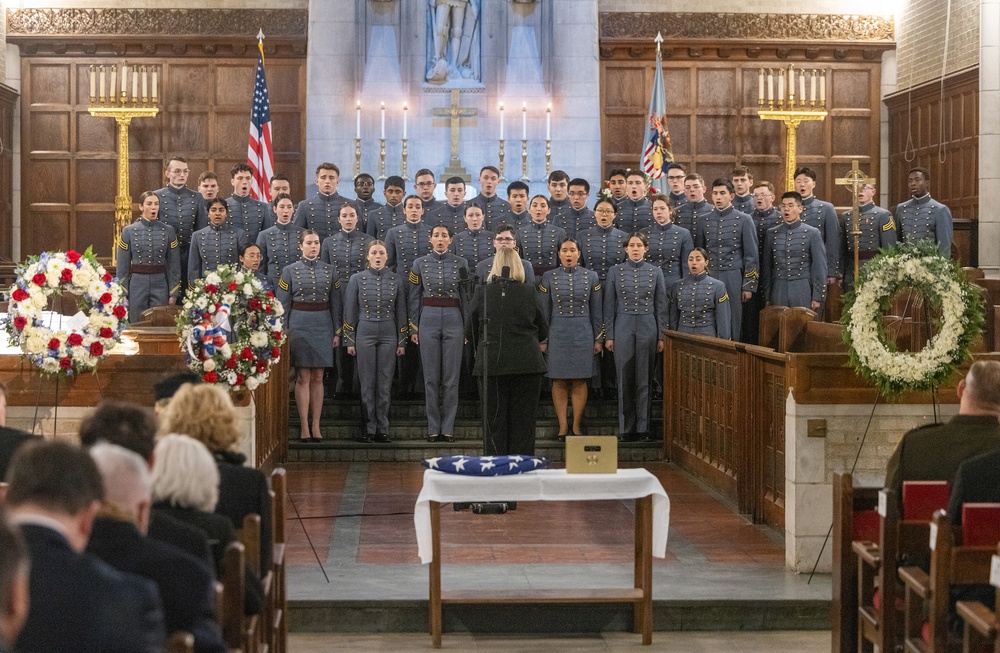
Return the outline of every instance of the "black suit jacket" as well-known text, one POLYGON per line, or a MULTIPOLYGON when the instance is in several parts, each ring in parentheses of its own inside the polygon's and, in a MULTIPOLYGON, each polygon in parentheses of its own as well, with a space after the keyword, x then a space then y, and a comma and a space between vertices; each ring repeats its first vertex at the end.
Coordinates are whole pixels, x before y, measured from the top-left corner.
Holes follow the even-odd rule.
POLYGON ((151 512, 147 536, 176 547, 203 562, 212 572, 214 577, 215 561, 208 537, 204 531, 172 516, 165 511, 154 508, 151 512))
POLYGON ((1000 449, 969 459, 960 465, 953 482, 947 511, 953 524, 961 524, 962 516, 962 503, 1000 503, 1000 449))
POLYGON ((488 376, 544 374, 547 369, 539 344, 548 338, 548 325, 542 313, 534 285, 513 281, 496 281, 477 287, 465 326, 465 336, 471 342, 479 342, 474 371, 474 375, 481 376, 484 361, 488 361, 488 376), (484 318, 489 318, 486 322, 485 336, 488 340, 488 349, 483 343, 481 327, 484 318))
POLYGON ((5 427, 0 427, 0 482, 5 479, 8 466, 15 452, 20 446, 36 437, 29 433, 16 429, 5 427))
POLYGON ((118 571, 92 555, 76 553, 62 534, 48 527, 24 523, 21 528, 31 555, 30 586, 31 604, 27 621, 18 638, 16 649, 24 652, 122 653, 161 652, 165 650, 166 635, 163 612, 155 584, 150 580, 118 571))
POLYGON ((241 529, 245 516, 257 513, 261 518, 261 548, 262 574, 266 574, 272 563, 272 527, 270 491, 266 476, 258 469, 244 466, 245 456, 236 452, 225 451, 214 453, 220 474, 219 498, 215 513, 229 517, 235 529, 241 529))
POLYGON ((164 611, 167 630, 172 633, 181 629, 195 636, 195 650, 201 653, 226 653, 221 630, 215 619, 214 575, 212 570, 196 558, 168 544, 143 536, 132 523, 100 516, 96 521, 86 550, 120 571, 131 573, 150 579, 156 583, 164 611))

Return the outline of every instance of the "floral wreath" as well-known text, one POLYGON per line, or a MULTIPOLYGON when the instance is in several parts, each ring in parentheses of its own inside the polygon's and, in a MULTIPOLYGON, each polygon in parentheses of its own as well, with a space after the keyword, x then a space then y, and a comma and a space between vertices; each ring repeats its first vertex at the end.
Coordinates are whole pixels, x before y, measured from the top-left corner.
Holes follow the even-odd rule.
POLYGON ((17 278, 9 292, 8 318, 4 325, 11 344, 20 347, 29 360, 45 374, 71 374, 87 371, 95 371, 98 364, 120 340, 127 312, 123 303, 124 289, 97 260, 89 247, 83 254, 73 250, 62 252, 47 252, 31 257, 16 270, 17 278), (41 316, 51 296, 67 293, 76 295, 79 310, 88 315, 85 323, 77 318, 65 318, 69 328, 54 329, 41 316))
POLYGON ((844 339, 849 346, 850 362, 857 372, 874 384, 883 394, 892 395, 907 390, 931 390, 946 380, 961 363, 970 358, 969 344, 980 334, 984 320, 984 304, 981 292, 967 278, 953 261, 940 255, 936 244, 931 241, 921 241, 915 244, 899 244, 884 250, 861 269, 854 292, 846 294, 841 321, 844 326, 844 339), (936 333, 920 352, 897 352, 887 341, 882 315, 889 309, 894 294, 903 288, 911 288, 922 294, 925 302, 941 311, 941 319, 935 323, 936 333))
MULTIPOLYGON (((626 178, 634 173, 642 173, 644 178, 644 183, 647 189, 646 198, 652 200, 657 196, 658 190, 652 186, 653 177, 641 171, 628 168, 624 170, 626 178)), ((610 179, 603 181, 603 185, 597 196, 597 201, 615 201, 612 193, 610 189, 610 179)))
POLYGON ((283 307, 255 275, 229 265, 224 265, 194 283, 193 289, 189 290, 177 318, 178 334, 182 349, 188 352, 188 367, 207 383, 221 383, 232 389, 254 389, 266 382, 271 366, 281 358, 281 341, 285 338, 281 318, 283 307))

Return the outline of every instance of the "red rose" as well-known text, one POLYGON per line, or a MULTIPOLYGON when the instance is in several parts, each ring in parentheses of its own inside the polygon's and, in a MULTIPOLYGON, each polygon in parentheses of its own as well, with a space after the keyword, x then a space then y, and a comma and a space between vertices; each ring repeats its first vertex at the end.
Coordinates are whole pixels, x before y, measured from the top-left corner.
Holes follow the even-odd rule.
POLYGON ((248 346, 242 350, 240 354, 240 358, 247 360, 252 360, 254 357, 252 350, 248 346))
POLYGON ((229 282, 228 287, 229 291, 236 291, 238 286, 237 285, 234 281, 230 281, 232 282, 229 282))
POLYGON ((280 357, 280 347, 276 347, 272 348, 272 358, 277 359, 280 357))
POLYGON ((263 373, 267 369, 267 365, 266 361, 262 360, 258 360, 256 367, 256 371, 259 373, 263 373))
POLYGON ((124 318, 126 314, 126 310, 123 306, 119 305, 113 309, 113 314, 116 318, 120 319, 124 318))
POLYGON ((109 293, 103 293, 99 299, 99 302, 103 304, 107 304, 111 303, 112 299, 112 295, 109 293))
POLYGON ((66 258, 72 263, 77 263, 81 257, 80 253, 79 253, 74 250, 70 250, 66 252, 66 258))
POLYGON ((61 273, 60 278, 61 282, 71 282, 73 277, 73 271, 68 268, 64 268, 61 273))
POLYGON ((261 301, 257 298, 251 298, 248 303, 249 309, 255 311, 260 310, 261 306, 261 301))
POLYGON ((72 367, 72 362, 68 357, 60 359, 59 363, 60 369, 68 369, 72 367))
POLYGON ((245 378, 243 374, 237 374, 236 377, 236 381, 234 385, 239 386, 244 384, 245 378))
POLYGON ((108 327, 102 327, 99 332, 99 337, 107 339, 113 337, 113 330, 108 327))
POLYGON ((272 332, 272 336, 275 340, 279 341, 283 338, 283 333, 278 331, 272 332))
POLYGON ((206 383, 213 383, 217 382, 218 378, 217 374, 213 370, 212 372, 208 372, 204 374, 203 379, 206 383))
POLYGON ((82 343, 82 336, 78 333, 71 333, 67 339, 67 343, 71 346, 80 346, 82 343))
POLYGON ((101 356, 103 353, 103 345, 98 341, 96 341, 91 344, 90 349, 91 355, 96 356, 101 356))
POLYGON ((36 273, 32 278, 32 282, 37 285, 42 286, 46 285, 46 278, 45 274, 41 273, 36 273))
POLYGON ((23 330, 27 324, 27 320, 23 316, 19 316, 14 319, 14 323, 15 327, 19 330, 23 330))
POLYGON ((216 285, 212 284, 206 284, 205 289, 206 293, 212 294, 216 293, 218 289, 216 285))
POLYGON ((266 295, 267 295, 268 298, 272 298, 273 299, 275 295, 274 294, 272 291, 267 291, 266 295))
POLYGON ((270 313, 272 310, 272 308, 270 304, 264 306, 264 309, 266 313, 270 313))
POLYGON ((52 338, 48 343, 48 350, 56 350, 60 348, 61 343, 58 338, 52 338))
POLYGON ((29 296, 22 288, 16 288, 12 294, 12 298, 16 301, 22 301, 27 300, 29 296))
POLYGON ((110 272, 105 272, 105 273, 102 277, 102 281, 109 283, 113 280, 113 278, 110 272))
POLYGON ((225 368, 228 369, 232 369, 236 368, 237 364, 237 361, 235 357, 232 357, 226 361, 225 364, 225 368))

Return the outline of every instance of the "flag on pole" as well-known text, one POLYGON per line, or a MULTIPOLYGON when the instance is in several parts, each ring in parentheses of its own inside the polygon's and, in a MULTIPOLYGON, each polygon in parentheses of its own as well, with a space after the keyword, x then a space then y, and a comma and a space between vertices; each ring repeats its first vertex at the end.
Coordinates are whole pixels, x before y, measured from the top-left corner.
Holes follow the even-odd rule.
POLYGON ((270 178, 273 174, 273 154, 271 134, 271 117, 268 93, 264 68, 263 34, 261 30, 258 34, 259 57, 257 66, 249 132, 248 151, 248 165, 253 169, 253 177, 251 181, 251 198, 270 202, 270 178))
POLYGON ((659 32, 656 37, 657 51, 653 87, 647 117, 647 128, 642 148, 641 170, 653 179, 651 186, 659 192, 668 192, 664 172, 665 166, 674 160, 670 148, 670 139, 664 116, 666 108, 665 89, 662 70, 661 49, 662 37, 659 32))

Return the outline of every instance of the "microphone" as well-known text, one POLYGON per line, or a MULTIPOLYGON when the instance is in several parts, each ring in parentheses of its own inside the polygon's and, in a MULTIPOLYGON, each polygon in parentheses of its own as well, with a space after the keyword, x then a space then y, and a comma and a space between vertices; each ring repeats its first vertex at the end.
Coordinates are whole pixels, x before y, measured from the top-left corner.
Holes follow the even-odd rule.
POLYGON ((511 270, 510 266, 504 265, 506 266, 502 266, 501 273, 501 278, 507 280, 511 279, 511 270))
POLYGON ((468 269, 464 267, 459 267, 459 284, 464 286, 469 284, 470 280, 468 269))

